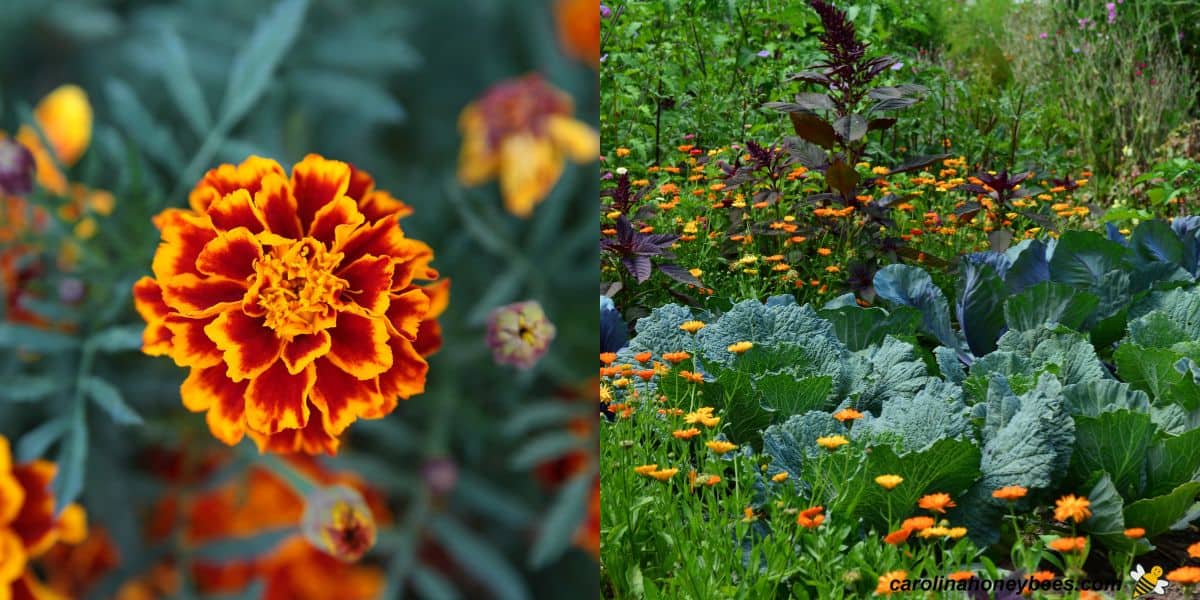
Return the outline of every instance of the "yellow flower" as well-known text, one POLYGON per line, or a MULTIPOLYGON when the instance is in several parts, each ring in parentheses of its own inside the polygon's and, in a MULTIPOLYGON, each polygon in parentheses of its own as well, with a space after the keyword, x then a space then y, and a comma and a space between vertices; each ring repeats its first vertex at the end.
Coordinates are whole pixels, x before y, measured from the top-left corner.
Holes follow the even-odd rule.
POLYGON ((836 412, 831 416, 841 422, 851 421, 863 418, 864 414, 851 408, 847 408, 836 412))
POLYGON ((878 577, 877 587, 875 591, 876 595, 890 595, 899 589, 901 584, 907 580, 907 572, 902 570, 886 572, 878 577))
POLYGON ((707 447, 717 454, 724 454, 737 448, 737 445, 723 440, 714 440, 706 442, 707 447))
POLYGON ((967 528, 963 527, 952 527, 954 528, 949 528, 946 535, 951 539, 959 539, 965 536, 968 532, 967 528))
POLYGON ((572 117, 573 103, 569 96, 548 84, 537 74, 530 75, 502 82, 489 89, 481 98, 465 107, 459 119, 459 129, 463 136, 458 168, 458 178, 465 186, 475 186, 498 177, 506 208, 514 215, 525 218, 531 215, 535 206, 545 198, 563 171, 565 157, 582 164, 596 159, 599 152, 599 134, 588 125, 572 117))
POLYGON ((775 475, 771 478, 773 482, 782 482, 787 480, 789 476, 789 472, 784 471, 775 475))
POLYGON ((931 527, 920 531, 918 535, 923 538, 940 537, 945 537, 949 535, 950 531, 948 528, 939 526, 937 527, 931 527))
POLYGON ((700 434, 700 430, 696 428, 690 428, 682 430, 676 430, 671 433, 675 438, 687 440, 700 434))
MULTIPOLYGON (((69 167, 76 163, 90 144, 93 118, 92 108, 83 89, 75 85, 64 85, 57 88, 40 101, 34 110, 34 119, 49 143, 54 155, 62 166, 69 167)), ((67 194, 68 187, 65 175, 58 170, 54 161, 34 129, 28 125, 23 125, 18 131, 15 139, 31 150, 36 162, 38 183, 59 196, 67 194)))
POLYGON ((720 418, 712 416, 713 408, 709 407, 702 407, 685 415, 685 422, 689 424, 699 423, 709 428, 715 427, 720 422, 720 418))
POLYGON ((830 436, 817 437, 816 444, 832 452, 841 446, 848 444, 850 443, 843 435, 834 435, 830 436))
POLYGON ((753 342, 745 341, 741 341, 730 345, 727 348, 728 351, 735 354, 741 354, 749 350, 754 346, 753 342))
POLYGON ((648 476, 659 468, 657 464, 648 464, 635 467, 633 469, 636 473, 641 475, 648 476))
POLYGON ((705 323, 697 320, 691 320, 687 321, 680 325, 680 329, 689 333, 695 333, 701 329, 705 327, 705 323))
POLYGON ((876 477, 874 480, 877 484, 886 489, 891 490, 898 486, 904 480, 901 476, 892 474, 884 474, 876 477))
POLYGON ((1077 524, 1093 515, 1089 509, 1090 502, 1084 497, 1079 497, 1069 494, 1060 498, 1056 502, 1055 515, 1055 519, 1065 523, 1068 519, 1074 520, 1077 524))
POLYGON ((659 481, 667 481, 678 472, 678 468, 671 468, 669 469, 657 470, 650 473, 647 475, 659 481))

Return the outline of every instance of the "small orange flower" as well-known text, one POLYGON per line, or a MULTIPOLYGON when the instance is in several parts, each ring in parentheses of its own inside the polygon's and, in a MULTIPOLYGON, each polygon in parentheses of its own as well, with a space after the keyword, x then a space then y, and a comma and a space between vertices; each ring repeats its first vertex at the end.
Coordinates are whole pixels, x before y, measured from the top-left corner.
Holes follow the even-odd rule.
POLYGON ((1062 553, 1077 552, 1081 552, 1087 548, 1087 538, 1083 537, 1061 537, 1049 542, 1048 547, 1062 553))
POLYGON ((1194 585, 1200 583, 1200 567, 1192 566, 1186 566, 1174 570, 1166 574, 1166 579, 1172 582, 1178 583, 1182 585, 1194 585))
POLYGON ((673 436, 678 439, 682 439, 686 440, 694 437, 700 435, 701 431, 696 428, 689 428, 682 430, 676 430, 672 432, 673 436))
POLYGON ((728 351, 735 354, 741 354, 749 350, 754 346, 753 342, 745 341, 741 341, 730 345, 727 348, 728 351))
POLYGON ((885 543, 892 545, 898 545, 905 542, 910 536, 913 530, 909 528, 901 528, 901 529, 891 532, 884 537, 885 543))
POLYGON ((938 526, 936 527, 931 527, 920 531, 919 536, 923 538, 944 537, 950 535, 950 531, 947 527, 938 526))
POLYGON ((823 522, 825 518, 822 506, 816 506, 801 511, 797 518, 797 524, 805 528, 812 529, 819 527, 823 522))
POLYGON ((875 593, 878 595, 890 595, 899 589, 902 583, 907 580, 907 572, 902 570, 897 570, 885 573, 879 576, 877 586, 875 593))
POLYGON ((657 464, 648 464, 635 467, 633 469, 635 472, 641 475, 648 476, 659 468, 657 464))
POLYGON ((653 378, 656 373, 655 369, 643 369, 635 372, 636 375, 644 381, 649 381, 653 378))
POLYGON ((712 415, 713 409, 710 407, 702 407, 685 415, 685 422, 689 424, 699 423, 709 428, 715 427, 720 422, 720 418, 712 415))
POLYGON ((232 446, 248 434, 262 451, 336 454, 341 433, 357 419, 378 419, 392 412, 398 399, 423 393, 428 365, 425 358, 441 346, 440 328, 435 320, 448 303, 448 281, 418 286, 438 278, 430 246, 406 236, 397 220, 412 210, 383 190, 375 190, 372 177, 348 164, 310 154, 293 168, 290 178, 276 161, 252 156, 238 166, 224 165, 209 171, 189 195, 190 210, 167 209, 154 219, 163 236, 152 263, 153 278, 144 276, 133 287, 135 306, 146 322, 142 350, 148 355, 167 355, 192 371, 181 387, 182 404, 191 411, 206 413, 212 435, 232 446))
POLYGON ((1200 541, 1189 546, 1187 550, 1189 557, 1194 558, 1200 558, 1200 541))
POLYGON ((716 454, 724 454, 737 448, 737 445, 723 440, 714 440, 706 442, 706 446, 716 454))
POLYGON ((702 482, 707 486, 711 487, 714 486, 721 481, 720 477, 716 475, 710 475, 702 482))
POLYGON ((826 247, 818 248, 817 253, 821 256, 826 257, 832 255, 832 250, 826 247))
POLYGON ((952 508, 956 506, 948 494, 944 493, 936 493, 922 496, 917 503, 920 508, 943 514, 945 514, 947 508, 952 508))
POLYGON ((895 488, 904 480, 902 476, 891 474, 884 474, 876 477, 874 480, 877 484, 889 491, 895 488))
POLYGON ((1021 486, 1006 486, 995 490, 992 494, 993 497, 999 499, 1014 502, 1022 498, 1026 495, 1028 490, 1021 486))
POLYGON ((1069 494, 1060 498, 1056 501, 1055 516, 1056 520, 1064 522, 1071 519, 1078 523, 1091 517, 1092 513, 1089 509, 1090 502, 1084 497, 1079 497, 1069 494))
POLYGON ((909 518, 902 522, 901 528, 920 531, 931 527, 935 524, 935 520, 933 518, 926 516, 918 516, 909 518))
POLYGON ((673 364, 676 364, 691 358, 691 355, 685 351, 680 351, 676 352, 672 352, 663 354, 662 358, 667 361, 673 364))
POLYGON ((678 468, 671 468, 669 469, 657 470, 650 473, 647 475, 659 481, 667 481, 678 472, 678 468))
POLYGON ((789 478, 789 473, 785 471, 781 471, 783 472, 778 473, 771 478, 772 481, 777 483, 785 481, 789 478))
POLYGON ((1038 571, 1032 574, 1031 578, 1035 581, 1042 583, 1054 580, 1056 576, 1054 572, 1045 570, 1041 571, 1038 571))
MULTIPOLYGON (((458 124, 463 137, 458 166, 458 179, 466 186, 476 186, 498 177, 506 208, 517 217, 527 218, 552 189, 563 171, 565 157, 581 164, 595 160, 599 153, 599 134, 588 125, 572 117, 574 107, 570 96, 548 84, 536 73, 495 84, 480 98, 463 109, 458 124)), ((585 25, 599 27, 597 14, 592 14, 585 25)), ((588 12, 595 12, 594 4, 588 12)))
POLYGON ((599 355, 600 360, 603 364, 607 365, 611 365, 615 361, 617 357, 616 353, 612 352, 604 352, 599 355))
POLYGON ((1123 531, 1125 537, 1132 539, 1139 539, 1144 537, 1146 532, 1144 528, 1128 528, 1123 531))
POLYGON ((846 408, 836 412, 832 415, 837 421, 844 422, 861 419, 864 415, 860 412, 851 408, 846 408))
POLYGON ((644 351, 638 353, 633 356, 638 361, 644 363, 649 361, 652 357, 652 353, 648 351, 644 351))
POLYGON ((966 581, 971 579, 976 575, 971 571, 958 571, 950 573, 945 577, 951 581, 966 581))
POLYGON ((703 383, 704 379, 703 375, 686 370, 678 371, 679 376, 688 381, 695 383, 703 383))

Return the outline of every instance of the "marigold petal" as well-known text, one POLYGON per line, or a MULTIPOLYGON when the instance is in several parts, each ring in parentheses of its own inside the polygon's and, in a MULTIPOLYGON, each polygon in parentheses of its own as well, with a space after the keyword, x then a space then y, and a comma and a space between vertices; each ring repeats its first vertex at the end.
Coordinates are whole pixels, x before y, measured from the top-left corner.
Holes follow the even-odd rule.
POLYGON ((221 351, 206 333, 205 327, 213 321, 215 317, 195 319, 174 315, 167 318, 164 323, 172 336, 172 350, 171 355, 177 365, 183 367, 210 367, 221 363, 223 359, 221 351))
POLYGON ((404 336, 410 340, 416 340, 421 323, 427 317, 430 307, 430 299, 422 288, 412 288, 404 293, 392 296, 390 305, 387 311, 388 322, 396 329, 395 334, 404 336))
POLYGON ((529 134, 518 134, 507 138, 501 143, 499 176, 501 190, 507 210, 515 216, 526 218, 532 214, 534 206, 543 200, 557 181, 564 167, 563 157, 549 139, 535 137, 529 134))
POLYGON ((339 196, 317 209, 307 236, 325 243, 326 247, 333 247, 336 227, 346 225, 356 227, 364 222, 365 218, 359 211, 356 203, 353 199, 343 196, 339 196))
POLYGON ((350 166, 344 162, 326 159, 316 154, 309 154, 299 163, 293 166, 291 180, 292 191, 297 203, 297 212, 303 231, 308 231, 317 213, 321 208, 345 194, 350 182, 350 166))
POLYGON ((422 287, 426 294, 430 300, 430 306, 426 316, 427 320, 439 317, 447 307, 449 303, 450 291, 450 279, 446 278, 422 287))
POLYGON ((242 188, 253 196, 259 191, 262 180, 268 176, 286 176, 283 168, 274 160, 253 155, 248 157, 240 165, 223 164, 208 171, 189 197, 189 203, 194 210, 203 213, 210 207, 212 202, 242 188))
MULTIPOLYGON (((25 492, 18 480, 6 469, 0 476, 0 525, 6 526, 16 518, 25 499, 25 492)), ((3 559, 3 555, 0 555, 0 563, 3 559)))
POLYGON ((290 374, 297 374, 319 357, 323 356, 329 351, 331 344, 331 339, 327 330, 311 334, 296 335, 291 341, 285 343, 282 358, 290 374))
POLYGON ((393 360, 390 368, 379 375, 379 383, 380 391, 385 398, 391 399, 398 396, 405 399, 424 391, 428 364, 412 343, 400 336, 395 336, 388 340, 393 360))
POLYGON ((189 273, 183 273, 161 281, 163 298, 167 305, 186 316, 209 316, 234 307, 240 303, 246 291, 246 285, 242 282, 221 278, 201 278, 189 273))
POLYGON ((261 188, 255 195, 255 202, 259 207, 268 229, 271 233, 291 239, 299 239, 302 235, 301 225, 297 215, 297 204, 287 180, 282 175, 268 175, 261 181, 261 188))
POLYGON ((564 115, 551 115, 546 120, 546 129, 548 134, 557 146, 572 160, 581 163, 591 162, 599 156, 600 144, 599 134, 589 126, 582 122, 564 115))
POLYGON ((340 440, 325 429, 321 419, 311 418, 306 426, 300 429, 284 430, 277 433, 268 435, 249 430, 248 434, 255 442, 260 452, 268 452, 286 454, 302 452, 309 454, 325 453, 331 455, 336 454, 340 444, 340 440))
POLYGON ((156 217, 156 223, 161 229, 162 240, 154 256, 151 267, 156 279, 162 282, 175 275, 184 273, 201 274, 196 266, 196 259, 207 243, 217 236, 206 216, 202 218, 179 210, 169 209, 156 217))
POLYGON ((224 366, 219 365, 208 368, 194 368, 181 386, 181 397, 185 408, 193 412, 207 411, 206 420, 214 437, 227 444, 234 445, 240 442, 245 432, 244 417, 246 401, 245 394, 248 381, 233 382, 226 376, 224 366))
POLYGON ((353 163, 347 163, 350 169, 350 177, 348 186, 344 194, 354 200, 359 202, 361 209, 361 204, 364 199, 375 190, 375 182, 372 176, 368 172, 358 168, 353 163))
POLYGON ((310 366, 300 373, 295 375, 290 374, 282 361, 276 361, 272 366, 251 380, 245 394, 246 422, 250 429, 266 434, 274 434, 286 429, 300 429, 309 423, 310 409, 307 399, 315 382, 315 368, 310 366))
POLYGON ((55 464, 44 460, 36 460, 30 463, 15 466, 11 472, 25 491, 26 497, 16 518, 9 526, 21 539, 30 557, 39 556, 56 542, 56 532, 54 514, 54 498, 49 487, 57 471, 55 464))
POLYGON ((242 226, 254 234, 265 230, 265 220, 249 191, 245 189, 238 189, 212 201, 207 208, 207 213, 214 226, 219 230, 229 231, 242 226))
POLYGON ((238 281, 247 281, 255 275, 255 263, 263 258, 263 249, 252 232, 244 227, 238 227, 223 234, 206 244, 196 260, 197 268, 204 274, 222 277, 238 281))
POLYGON ((19 579, 26 570, 27 560, 28 560, 23 543, 20 537, 8 529, 0 529, 0 598, 12 598, 9 586, 19 579), (9 592, 8 596, 4 592, 9 592))
POLYGON ((235 381, 256 377, 276 362, 282 352, 283 342, 278 339, 273 331, 266 327, 263 319, 248 316, 237 310, 223 313, 205 328, 205 332, 223 353, 225 362, 228 367, 227 375, 235 381))
POLYGON ((412 207, 383 190, 375 190, 359 200, 358 208, 366 218, 368 222, 374 222, 383 218, 399 219, 409 216, 414 212, 412 207))
POLYGON ((164 355, 170 353, 172 348, 172 334, 165 325, 164 319, 171 310, 162 299, 162 291, 157 282, 149 277, 142 277, 133 285, 133 295, 135 308, 139 314, 147 323, 142 335, 143 344, 142 349, 144 353, 154 356, 164 355))
POLYGON ((393 258, 395 263, 391 289, 398 290, 409 287, 414 279, 427 280, 437 279, 439 273, 428 266, 434 257, 432 249, 423 242, 405 238, 400 244, 388 249, 387 255, 393 258))
POLYGON ((59 516, 58 531, 60 541, 69 544, 76 544, 82 542, 87 536, 88 527, 86 514, 83 508, 78 504, 72 503, 65 507, 59 516))
POLYGON ((338 238, 333 249, 344 254, 342 264, 348 265, 362 257, 368 255, 396 257, 394 250, 400 247, 405 243, 406 239, 397 221, 390 219, 384 219, 371 224, 353 229, 343 228, 338 230, 338 238))
POLYGON ((441 327, 439 322, 435 320, 430 319, 422 322, 417 336, 417 340, 413 343, 413 347, 420 356, 425 357, 429 356, 440 350, 442 343, 441 327))
POLYGON ((377 376, 392 366, 393 360, 391 349, 387 343, 389 336, 386 323, 381 318, 368 318, 346 312, 338 313, 336 325, 330 331, 332 342, 328 356, 331 361, 340 368, 360 379, 367 379, 377 376))
POLYGON ((316 383, 313 388, 311 399, 313 407, 319 412, 325 429, 334 435, 339 435, 366 410, 381 403, 377 380, 360 381, 326 359, 316 360, 316 383))
POLYGON ((381 315, 388 310, 390 301, 388 292, 393 278, 393 263, 391 258, 384 256, 364 256, 337 272, 337 276, 345 279, 350 287, 342 294, 373 315, 381 315))

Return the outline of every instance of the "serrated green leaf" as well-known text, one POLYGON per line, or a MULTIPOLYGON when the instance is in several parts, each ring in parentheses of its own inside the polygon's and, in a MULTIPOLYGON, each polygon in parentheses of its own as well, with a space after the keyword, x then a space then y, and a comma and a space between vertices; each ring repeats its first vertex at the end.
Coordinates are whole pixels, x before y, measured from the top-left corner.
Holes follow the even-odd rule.
POLYGON ((212 125, 212 119, 202 91, 192 72, 184 44, 174 28, 167 27, 162 32, 163 56, 163 65, 162 74, 168 91, 195 135, 200 138, 207 136, 212 125))
POLYGON ((441 546, 466 571, 474 576, 475 580, 488 587, 498 600, 526 600, 532 597, 521 575, 504 557, 498 550, 450 516, 444 513, 435 516, 429 524, 432 532, 441 546))
POLYGON ((179 145, 174 139, 169 129, 158 123, 138 98, 137 93, 123 81, 118 79, 110 79, 105 86, 107 100, 111 104, 114 117, 123 132, 141 148, 149 158, 169 170, 177 172, 183 168, 184 161, 179 150, 179 145))
POLYGON ((115 423, 123 425, 140 425, 144 422, 141 416, 126 403, 119 390, 108 382, 96 376, 88 376, 81 381, 81 390, 109 415, 115 423))
POLYGON ((239 50, 232 63, 222 105, 220 121, 230 125, 240 120, 267 88, 274 72, 296 40, 305 18, 308 7, 308 0, 280 0, 264 18, 260 19, 246 44, 239 50))
POLYGON ((586 513, 588 495, 596 482, 594 473, 590 470, 577 475, 562 487, 541 523, 540 528, 529 552, 529 564, 531 568, 539 569, 555 561, 568 549, 575 534, 586 513))
POLYGON ((6 375, 0 377, 0 401, 9 402, 33 402, 62 391, 66 388, 63 381, 48 376, 38 375, 6 375))
POLYGON ((56 459, 58 470, 51 486, 56 502, 55 513, 60 515, 64 508, 75 501, 82 492, 85 473, 88 444, 88 435, 85 404, 81 401, 76 403, 70 418, 69 427, 56 459))
POLYGON ((142 336, 144 329, 144 325, 127 325, 125 326, 116 326, 105 329, 89 337, 85 343, 88 347, 100 352, 119 352, 140 350, 142 346, 142 336))
POLYGON ((16 447, 16 453, 17 461, 21 463, 27 463, 43 457, 50 446, 59 440, 68 430, 70 426, 70 420, 59 417, 45 422, 21 436, 16 447))

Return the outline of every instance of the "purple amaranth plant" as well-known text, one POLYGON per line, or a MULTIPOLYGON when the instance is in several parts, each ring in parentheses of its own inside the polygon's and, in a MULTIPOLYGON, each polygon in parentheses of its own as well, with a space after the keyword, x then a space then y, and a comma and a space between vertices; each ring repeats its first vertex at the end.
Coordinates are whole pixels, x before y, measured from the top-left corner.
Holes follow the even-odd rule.
POLYGON ((700 287, 701 282, 684 268, 673 263, 677 256, 669 249, 680 237, 674 234, 645 234, 635 230, 626 216, 622 215, 617 219, 615 237, 600 239, 600 250, 619 261, 639 284, 649 279, 655 268, 667 276, 679 282, 700 287), (651 260, 656 258, 660 261, 656 264, 651 260))

